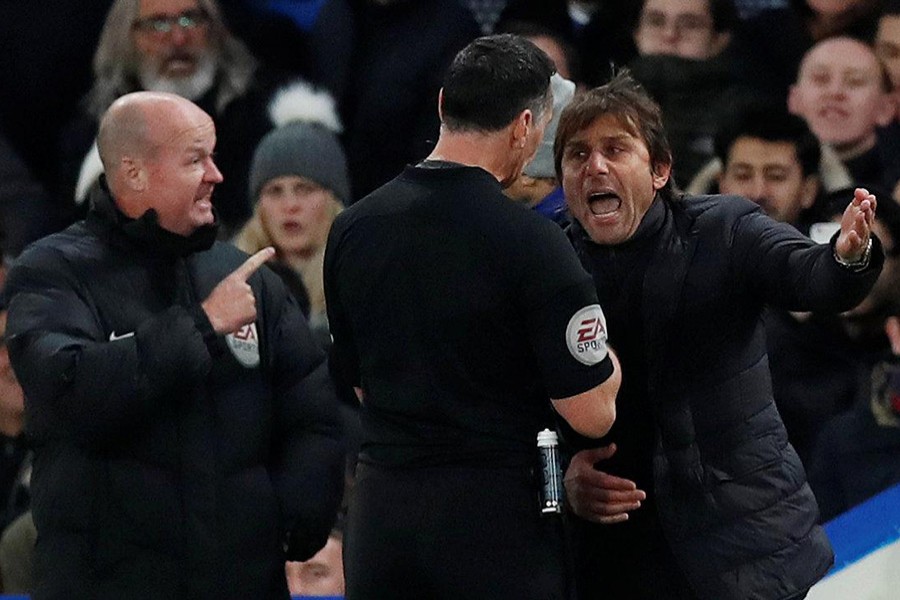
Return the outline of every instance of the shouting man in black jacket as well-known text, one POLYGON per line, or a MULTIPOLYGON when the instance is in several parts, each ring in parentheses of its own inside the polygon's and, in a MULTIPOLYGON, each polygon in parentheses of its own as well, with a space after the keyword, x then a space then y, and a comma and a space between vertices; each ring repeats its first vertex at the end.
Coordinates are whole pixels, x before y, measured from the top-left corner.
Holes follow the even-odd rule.
POLYGON ((576 98, 561 115, 555 143, 555 163, 574 222, 570 235, 585 267, 591 271, 607 319, 610 339, 620 358, 624 375, 617 402, 618 416, 602 448, 576 453, 566 475, 566 488, 574 510, 580 547, 579 582, 581 599, 696 600, 799 599, 829 569, 834 557, 823 530, 816 525, 817 507, 798 456, 790 444, 773 400, 761 313, 767 304, 794 310, 841 311, 861 301, 876 279, 884 259, 878 240, 870 234, 877 198, 857 188, 830 243, 818 245, 790 225, 769 219, 754 202, 735 196, 675 197, 670 186, 672 158, 658 107, 627 73, 620 73, 608 84, 576 98))
POLYGON ((35 598, 288 598, 283 561, 308 559, 325 543, 341 496, 343 460, 339 420, 325 362, 296 304, 275 275, 261 266, 273 251, 266 249, 251 257, 215 241, 216 221, 209 197, 222 177, 212 158, 216 137, 212 118, 191 102, 170 94, 140 92, 117 99, 101 121, 98 144, 109 187, 95 197, 89 218, 30 247, 10 274, 9 346, 12 363, 26 393, 27 430, 34 442, 33 513, 38 533, 35 598))

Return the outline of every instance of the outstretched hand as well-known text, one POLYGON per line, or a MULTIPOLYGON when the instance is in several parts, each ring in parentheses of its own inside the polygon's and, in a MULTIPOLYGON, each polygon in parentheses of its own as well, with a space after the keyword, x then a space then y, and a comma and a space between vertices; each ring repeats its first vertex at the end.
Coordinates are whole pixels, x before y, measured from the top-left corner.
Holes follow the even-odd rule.
POLYGON ((223 334, 233 333, 256 319, 255 297, 247 279, 263 265, 275 252, 274 248, 268 247, 259 251, 249 258, 240 266, 217 285, 201 305, 216 333, 223 334))
POLYGON ((849 262, 856 262, 862 258, 867 246, 875 214, 877 204, 876 197, 863 188, 857 188, 854 193, 854 197, 842 215, 840 232, 835 245, 835 253, 843 260, 849 262))
POLYGON ((633 481, 611 475, 595 468, 595 463, 609 459, 616 451, 615 443, 604 447, 579 452, 573 457, 564 477, 564 483, 569 503, 574 513, 583 519, 602 524, 611 524, 626 521, 629 517, 629 512, 638 509, 646 496, 645 492, 638 489, 633 481))

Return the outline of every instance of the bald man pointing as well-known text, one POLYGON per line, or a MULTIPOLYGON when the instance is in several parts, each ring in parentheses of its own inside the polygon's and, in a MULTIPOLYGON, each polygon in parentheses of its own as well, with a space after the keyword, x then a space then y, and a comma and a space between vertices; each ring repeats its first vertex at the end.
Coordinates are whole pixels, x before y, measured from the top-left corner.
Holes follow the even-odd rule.
POLYGON ((32 484, 34 520, 38 531, 34 598, 182 598, 287 599, 284 560, 307 560, 326 542, 342 492, 343 458, 336 401, 325 363, 295 302, 275 275, 262 266, 272 251, 266 248, 250 258, 228 245, 216 242, 216 217, 209 197, 222 176, 212 158, 217 135, 211 118, 191 102, 169 94, 139 92, 117 99, 102 119, 97 141, 108 184, 95 196, 87 219, 31 246, 8 275, 12 295, 7 332, 10 357, 26 395, 27 430, 36 447, 32 484))

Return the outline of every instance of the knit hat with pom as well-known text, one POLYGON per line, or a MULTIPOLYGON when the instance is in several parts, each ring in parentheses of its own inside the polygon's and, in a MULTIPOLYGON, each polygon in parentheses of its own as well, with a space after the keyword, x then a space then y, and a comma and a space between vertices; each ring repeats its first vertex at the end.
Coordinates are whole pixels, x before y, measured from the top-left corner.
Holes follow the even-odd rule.
POLYGON ((304 83, 296 83, 277 94, 270 108, 270 117, 276 127, 261 140, 254 153, 249 172, 249 193, 251 201, 255 203, 263 186, 269 181, 277 177, 294 175, 306 178, 333 192, 342 203, 347 204, 351 199, 349 178, 345 154, 337 135, 341 130, 333 99, 327 92, 316 90, 304 83))
POLYGON ((555 73, 551 78, 551 88, 553 96, 553 113, 551 121, 547 125, 541 143, 534 158, 523 170, 524 175, 536 178, 556 178, 554 160, 553 147, 560 116, 563 110, 572 100, 575 94, 576 84, 555 73))

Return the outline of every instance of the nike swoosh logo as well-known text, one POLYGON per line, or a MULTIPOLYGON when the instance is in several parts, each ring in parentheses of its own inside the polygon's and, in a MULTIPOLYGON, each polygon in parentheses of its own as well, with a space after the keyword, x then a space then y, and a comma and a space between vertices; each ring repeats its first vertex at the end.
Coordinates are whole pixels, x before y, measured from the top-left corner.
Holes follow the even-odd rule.
POLYGON ((131 332, 120 335, 116 335, 114 331, 110 333, 109 340, 110 342, 127 338, 135 336, 135 332, 131 332))

